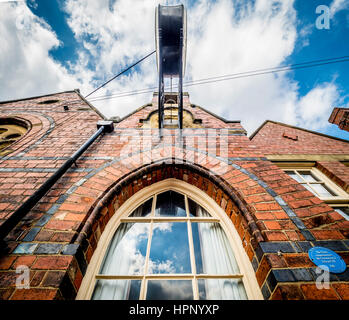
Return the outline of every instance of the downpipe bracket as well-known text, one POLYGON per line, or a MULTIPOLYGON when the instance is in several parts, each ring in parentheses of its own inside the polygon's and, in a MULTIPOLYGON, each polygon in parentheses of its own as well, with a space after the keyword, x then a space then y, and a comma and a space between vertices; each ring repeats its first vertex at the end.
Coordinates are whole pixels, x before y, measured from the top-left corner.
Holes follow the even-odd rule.
POLYGON ((114 131, 114 126, 113 121, 109 120, 101 120, 97 122, 97 129, 102 128, 100 127, 104 127, 104 131, 102 132, 106 133, 110 133, 114 131))

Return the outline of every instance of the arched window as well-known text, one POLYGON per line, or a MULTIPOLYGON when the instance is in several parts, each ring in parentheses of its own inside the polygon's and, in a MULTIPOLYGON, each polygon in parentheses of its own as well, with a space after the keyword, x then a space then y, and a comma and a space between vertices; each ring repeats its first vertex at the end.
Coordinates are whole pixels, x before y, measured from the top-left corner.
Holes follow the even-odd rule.
POLYGON ((14 118, 0 118, 0 156, 5 156, 13 151, 10 146, 16 142, 24 135, 25 135, 28 130, 28 124, 20 119, 14 118))
MULTIPOLYGON (((172 188, 157 191, 119 220, 118 226, 109 238, 107 249, 94 260, 100 260, 96 265, 90 283, 89 293, 85 298, 109 300, 137 299, 158 300, 227 299, 232 300, 249 299, 245 286, 246 282, 246 270, 242 270, 235 254, 228 236, 221 225, 221 219, 215 214, 201 205, 192 197, 178 188, 172 188)), ((251 298, 259 298, 258 293, 251 298)), ((78 297, 82 297, 80 290, 78 297)))

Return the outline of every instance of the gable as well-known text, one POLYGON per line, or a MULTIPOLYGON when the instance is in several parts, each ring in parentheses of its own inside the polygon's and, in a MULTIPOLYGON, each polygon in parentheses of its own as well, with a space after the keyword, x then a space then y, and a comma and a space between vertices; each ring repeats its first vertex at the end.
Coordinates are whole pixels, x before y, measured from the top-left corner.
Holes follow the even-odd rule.
POLYGON ((250 138, 256 145, 262 149, 265 154, 339 154, 349 154, 349 145, 348 141, 304 129, 291 126, 285 124, 272 121, 266 121, 250 138))

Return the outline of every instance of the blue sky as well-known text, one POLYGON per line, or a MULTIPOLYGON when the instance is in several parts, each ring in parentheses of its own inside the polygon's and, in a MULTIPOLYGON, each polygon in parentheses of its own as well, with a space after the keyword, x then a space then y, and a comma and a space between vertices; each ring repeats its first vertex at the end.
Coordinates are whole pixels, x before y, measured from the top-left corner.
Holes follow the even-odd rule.
POLYGON ((45 20, 56 34, 58 38, 63 44, 57 48, 50 50, 50 54, 53 58, 61 63, 68 68, 67 61, 73 62, 77 60, 78 56, 77 52, 83 48, 76 40, 72 31, 67 23, 68 15, 64 11, 63 7, 64 1, 55 0, 47 1, 43 0, 34 2, 27 1, 28 6, 33 14, 45 20))
MULTIPOLYGON (((86 94, 130 64, 154 50, 154 10, 159 1, 151 0, 133 0, 131 6, 128 0, 29 0, 25 1, 0 1, 0 35, 4 44, 0 49, 0 100, 13 99, 78 88, 86 94)), ((188 43, 186 79, 193 80, 283 65, 344 56, 349 56, 349 0, 217 0, 213 1, 205 0, 189 1, 183 1, 188 11, 188 43), (330 10, 330 29, 316 29, 316 8, 320 5, 326 5, 330 10)), ((231 120, 241 120, 250 135, 265 119, 278 121, 343 138, 349 140, 349 134, 326 122, 334 106, 349 106, 349 62, 344 62, 270 75, 253 77, 187 87, 191 101, 231 120)), ((106 116, 122 116, 151 101, 151 93, 99 101, 93 101, 94 97, 112 93, 120 93, 157 86, 155 59, 154 55, 132 71, 91 96, 91 102, 106 116)), ((176 4, 180 1, 160 1, 161 4, 176 4)))

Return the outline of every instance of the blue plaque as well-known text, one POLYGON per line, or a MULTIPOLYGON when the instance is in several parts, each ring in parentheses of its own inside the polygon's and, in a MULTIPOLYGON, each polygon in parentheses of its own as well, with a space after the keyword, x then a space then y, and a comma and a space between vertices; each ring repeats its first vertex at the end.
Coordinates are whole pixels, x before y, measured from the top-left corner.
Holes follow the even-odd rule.
POLYGON ((327 248, 323 247, 312 247, 308 252, 309 257, 313 263, 320 267, 320 268, 323 266, 327 267, 329 272, 334 273, 341 273, 345 271, 346 269, 346 265, 344 261, 338 254, 331 250, 327 248))

